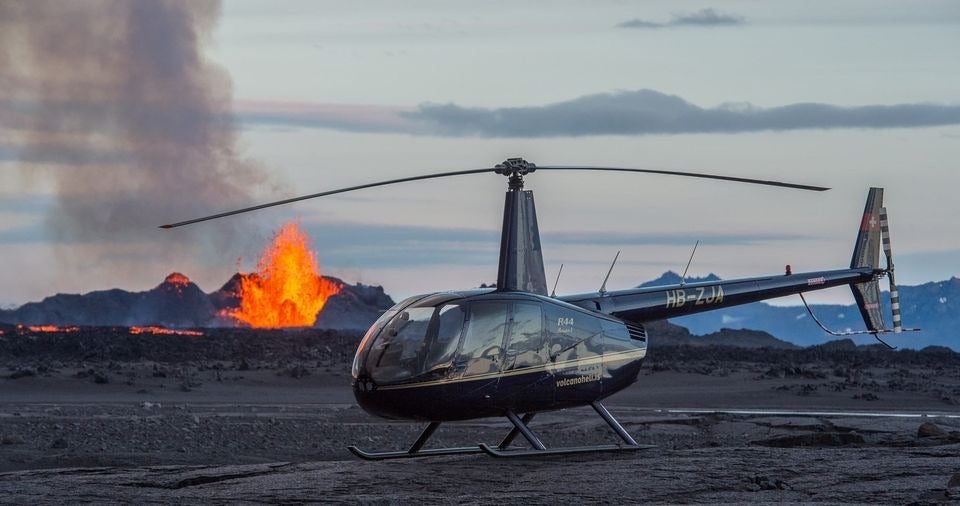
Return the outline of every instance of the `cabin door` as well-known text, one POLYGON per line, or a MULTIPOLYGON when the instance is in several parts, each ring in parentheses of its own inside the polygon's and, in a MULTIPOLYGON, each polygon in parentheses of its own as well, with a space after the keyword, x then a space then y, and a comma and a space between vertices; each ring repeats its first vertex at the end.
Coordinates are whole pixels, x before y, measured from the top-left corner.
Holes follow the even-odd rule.
POLYGON ((602 368, 603 336, 598 319, 582 313, 558 307, 549 307, 546 312, 546 341, 548 346, 550 363, 547 368, 552 369, 554 377, 555 401, 558 406, 580 404, 598 399, 602 392, 602 368))

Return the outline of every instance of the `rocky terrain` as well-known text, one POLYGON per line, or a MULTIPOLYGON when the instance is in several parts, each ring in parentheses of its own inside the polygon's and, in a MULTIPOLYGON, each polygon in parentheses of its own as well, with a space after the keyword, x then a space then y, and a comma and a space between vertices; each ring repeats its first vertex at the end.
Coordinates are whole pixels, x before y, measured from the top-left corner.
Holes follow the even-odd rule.
MULTIPOLYGON (((130 456, 104 457, 77 467, 0 473, 0 503, 50 503, 64 501, 163 503, 299 503, 554 504, 562 502, 640 503, 787 503, 930 504, 960 500, 959 423, 955 420, 924 422, 914 419, 876 419, 858 417, 758 416, 723 414, 673 414, 620 406, 611 408, 640 441, 658 446, 641 452, 501 461, 478 455, 366 463, 350 457, 341 445, 348 442, 376 448, 398 448, 415 437, 418 426, 372 422, 357 410, 340 404, 289 409, 279 406, 233 411, 171 406, 149 414, 121 411, 21 413, 21 419, 65 427, 99 414, 105 419, 90 431, 116 427, 106 435, 134 440, 133 444, 158 447, 134 465, 124 462, 130 456), (199 464, 193 456, 194 441, 212 437, 221 449, 199 464), (156 433, 171 433, 183 441, 165 450, 156 433)), ((533 425, 551 445, 612 440, 591 411, 572 410, 544 416, 533 425)), ((504 422, 492 421, 452 424, 439 430, 434 444, 464 444, 496 440, 509 429, 504 422)), ((118 455, 109 449, 87 448, 65 437, 56 439, 48 453, 67 457, 59 465, 76 466, 69 455, 118 455)), ((7 449, 35 443, 31 441, 3 447, 7 449)))
MULTIPOLYGON (((671 333, 688 340, 682 328, 650 326, 665 337, 653 342, 639 382, 605 402, 641 443, 657 445, 654 449, 632 453, 501 461, 478 455, 374 463, 358 461, 344 449, 351 443, 371 450, 405 448, 423 425, 374 419, 355 406, 349 386, 349 364, 360 335, 308 329, 263 332, 241 329, 203 329, 203 335, 130 334, 125 328, 87 328, 54 334, 1 326, 0 345, 0 503, 121 502, 174 502, 515 503, 598 502, 711 503, 724 502, 933 503, 960 499, 960 354, 941 348, 893 351, 880 347, 858 347, 849 341, 802 349, 669 344, 671 333)), ((550 447, 613 441, 611 431, 587 408, 540 414, 531 425, 550 447)), ((429 444, 462 446, 497 441, 509 429, 505 420, 490 419, 443 425, 429 444)))

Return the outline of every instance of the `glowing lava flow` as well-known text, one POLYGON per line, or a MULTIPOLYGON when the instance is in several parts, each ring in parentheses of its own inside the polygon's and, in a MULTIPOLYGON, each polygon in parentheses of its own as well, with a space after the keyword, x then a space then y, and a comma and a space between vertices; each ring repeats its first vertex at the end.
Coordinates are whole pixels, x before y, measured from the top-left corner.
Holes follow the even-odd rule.
POLYGON ((17 325, 16 327, 19 331, 23 331, 25 329, 31 332, 40 333, 74 332, 78 332, 80 327, 73 326, 65 327, 61 327, 54 325, 17 325))
POLYGON ((297 223, 291 222, 282 228, 261 256, 256 273, 242 275, 239 294, 240 304, 238 309, 227 311, 228 315, 252 327, 266 328, 312 326, 330 296, 338 294, 342 286, 319 275, 317 260, 309 248, 307 235, 299 230, 297 223))

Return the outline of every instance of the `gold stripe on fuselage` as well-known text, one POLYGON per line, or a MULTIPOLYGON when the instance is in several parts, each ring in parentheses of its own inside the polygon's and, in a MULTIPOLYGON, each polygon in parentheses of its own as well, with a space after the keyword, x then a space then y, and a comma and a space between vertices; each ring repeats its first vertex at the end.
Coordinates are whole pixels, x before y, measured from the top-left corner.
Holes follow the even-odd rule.
POLYGON ((506 371, 500 371, 462 377, 396 385, 379 386, 377 390, 396 390, 466 382, 487 380, 547 371, 552 372, 572 367, 578 367, 597 364, 626 361, 645 358, 646 348, 611 353, 594 355, 589 357, 549 363, 506 371))

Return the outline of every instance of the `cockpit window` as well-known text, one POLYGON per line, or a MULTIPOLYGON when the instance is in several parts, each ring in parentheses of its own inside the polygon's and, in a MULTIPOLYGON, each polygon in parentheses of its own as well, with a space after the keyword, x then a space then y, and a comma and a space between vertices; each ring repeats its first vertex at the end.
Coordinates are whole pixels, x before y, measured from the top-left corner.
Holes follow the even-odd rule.
POLYGON ((418 368, 419 357, 434 311, 433 307, 423 307, 419 308, 408 308, 398 313, 383 329, 368 356, 368 366, 372 371, 374 380, 390 382, 410 377, 418 368))
MULTIPOLYGON (((365 350, 367 347, 367 343, 376 336, 387 323, 391 319, 396 315, 397 311, 395 308, 401 306, 397 305, 382 314, 368 330, 363 337, 359 345, 358 350, 365 350)), ((352 377, 358 377, 359 371, 361 353, 359 351, 355 354, 352 366, 352 377)))
POLYGON ((451 362, 458 346, 464 315, 463 310, 457 305, 451 304, 441 307, 437 316, 437 330, 434 336, 429 342, 424 367, 424 371, 430 371, 437 367, 441 367, 451 362))
POLYGON ((511 328, 506 353, 506 357, 503 368, 505 370, 515 369, 543 364, 546 352, 542 350, 543 332, 543 320, 541 308, 538 304, 524 303, 514 303, 511 328))
POLYGON ((464 366, 463 372, 465 376, 499 371, 503 355, 503 339, 507 324, 509 305, 504 302, 478 302, 471 305, 469 322, 458 362, 464 366))
POLYGON ((438 307, 409 307, 399 312, 388 321, 377 337, 367 355, 367 369, 375 381, 385 383, 401 381, 430 372, 434 368, 450 362, 457 346, 463 321, 463 312, 456 304, 449 304, 438 307))

